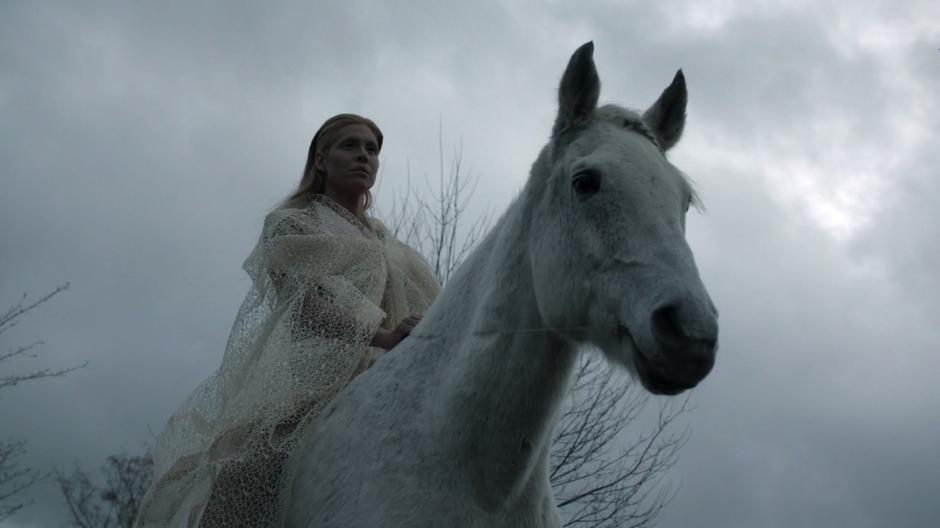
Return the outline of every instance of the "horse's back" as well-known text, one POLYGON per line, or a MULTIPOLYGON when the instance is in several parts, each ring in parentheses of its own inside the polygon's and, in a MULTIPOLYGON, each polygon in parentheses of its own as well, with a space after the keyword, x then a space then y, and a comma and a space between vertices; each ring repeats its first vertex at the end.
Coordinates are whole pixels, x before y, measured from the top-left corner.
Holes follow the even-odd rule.
POLYGON ((397 471, 395 466, 408 466, 425 433, 419 430, 421 405, 415 402, 423 391, 413 380, 415 372, 424 370, 405 355, 410 347, 390 351, 401 356, 385 356, 370 369, 361 374, 328 405, 301 438, 290 462, 289 502, 287 508, 287 526, 377 526, 386 523, 370 524, 372 515, 383 514, 383 502, 390 499, 400 501, 417 491, 412 471, 397 471))
POLYGON ((476 497, 470 475, 472 469, 449 457, 434 428, 433 418, 447 404, 440 399, 446 391, 448 369, 454 367, 447 354, 425 341, 415 340, 391 351, 368 370, 359 376, 330 403, 300 441, 291 464, 293 477, 286 527, 369 528, 376 526, 428 528, 446 524, 474 528, 553 528, 560 526, 550 489, 531 489, 507 510, 484 507, 476 497))

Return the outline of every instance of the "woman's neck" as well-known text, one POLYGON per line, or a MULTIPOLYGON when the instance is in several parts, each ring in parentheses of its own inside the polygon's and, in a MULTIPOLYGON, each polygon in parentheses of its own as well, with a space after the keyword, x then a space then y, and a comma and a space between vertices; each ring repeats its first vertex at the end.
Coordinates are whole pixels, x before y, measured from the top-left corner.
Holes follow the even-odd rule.
POLYGON ((359 219, 363 219, 363 206, 362 193, 345 193, 332 189, 325 189, 323 193, 325 195, 344 208, 354 216, 359 219))
POLYGON ((365 216, 362 206, 363 205, 362 194, 345 194, 329 189, 323 190, 323 195, 332 200, 359 220, 360 222, 364 220, 365 216))

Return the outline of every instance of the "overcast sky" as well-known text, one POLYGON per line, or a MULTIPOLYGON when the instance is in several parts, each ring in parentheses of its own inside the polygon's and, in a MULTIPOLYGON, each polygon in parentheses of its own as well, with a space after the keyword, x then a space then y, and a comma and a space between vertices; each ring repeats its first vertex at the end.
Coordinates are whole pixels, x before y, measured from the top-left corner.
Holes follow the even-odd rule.
MULTIPOLYGON (((940 392, 936 389, 940 366, 940 191, 940 2, 804 2, 711 0, 688 2, 300 2, 275 6, 259 2, 100 3, 0 2, 0 309, 68 281, 72 286, 1 337, 0 351, 41 338, 40 357, 3 365, 2 373, 91 362, 71 376, 5 389, 0 400, 0 436, 29 440, 27 462, 40 469, 98 466, 109 453, 140 450, 193 387, 218 366, 232 320, 249 283, 240 266, 256 240, 264 214, 297 183, 311 135, 327 116, 347 110, 372 117, 385 133, 378 203, 387 206, 409 171, 415 181, 436 173, 439 121, 446 149, 462 143, 464 164, 480 181, 472 211, 503 211, 522 184, 555 119, 557 82, 574 48, 591 39, 602 84, 601 101, 645 109, 682 67, 690 90, 686 132, 670 159, 695 180, 708 210, 688 219, 689 238, 706 284, 721 312, 721 346, 714 373, 693 393, 692 436, 670 478, 682 486, 660 527, 940 526, 940 392)), ((34 488, 35 504, 0 525, 6 528, 60 525, 67 513, 50 483, 34 488)))

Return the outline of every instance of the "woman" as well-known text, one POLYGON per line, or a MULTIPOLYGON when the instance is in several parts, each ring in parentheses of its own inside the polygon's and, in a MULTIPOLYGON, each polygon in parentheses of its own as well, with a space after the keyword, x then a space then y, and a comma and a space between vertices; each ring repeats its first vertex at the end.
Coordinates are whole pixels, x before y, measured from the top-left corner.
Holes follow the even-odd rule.
POLYGON ((353 378, 409 334, 440 289, 425 261, 412 249, 397 241, 380 221, 368 215, 383 136, 373 121, 353 114, 340 114, 327 120, 313 138, 301 184, 266 220, 260 240, 243 266, 254 281, 233 326, 223 362, 215 374, 198 387, 181 408, 170 419, 154 450, 154 484, 141 505, 137 525, 142 526, 278 526, 279 522, 283 469, 294 446, 321 410, 353 378))

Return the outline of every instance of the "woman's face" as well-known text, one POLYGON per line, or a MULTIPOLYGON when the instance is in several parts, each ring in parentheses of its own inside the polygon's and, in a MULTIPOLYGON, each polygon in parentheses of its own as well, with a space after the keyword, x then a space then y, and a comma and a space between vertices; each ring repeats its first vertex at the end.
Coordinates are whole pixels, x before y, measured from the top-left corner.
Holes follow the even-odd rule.
POLYGON ((341 195, 360 194, 370 189, 374 184, 379 162, 378 156, 379 150, 377 139, 369 127, 361 123, 344 126, 339 132, 338 140, 325 152, 316 154, 315 166, 326 173, 325 192, 329 194, 337 194, 341 195))

